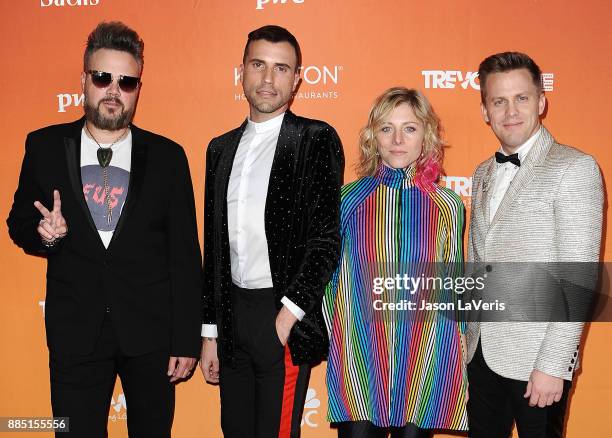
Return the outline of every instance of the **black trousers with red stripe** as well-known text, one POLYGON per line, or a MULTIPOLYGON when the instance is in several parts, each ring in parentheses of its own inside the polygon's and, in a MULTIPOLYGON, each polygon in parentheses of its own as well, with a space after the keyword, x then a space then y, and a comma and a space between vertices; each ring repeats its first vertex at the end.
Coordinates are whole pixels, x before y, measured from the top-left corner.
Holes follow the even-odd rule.
POLYGON ((292 365, 289 349, 281 344, 276 331, 275 322, 278 311, 275 307, 273 289, 241 289, 234 286, 232 299, 234 320, 234 366, 221 362, 220 367, 221 423, 225 438, 296 438, 300 436, 300 424, 310 373, 309 365, 296 366, 292 365))

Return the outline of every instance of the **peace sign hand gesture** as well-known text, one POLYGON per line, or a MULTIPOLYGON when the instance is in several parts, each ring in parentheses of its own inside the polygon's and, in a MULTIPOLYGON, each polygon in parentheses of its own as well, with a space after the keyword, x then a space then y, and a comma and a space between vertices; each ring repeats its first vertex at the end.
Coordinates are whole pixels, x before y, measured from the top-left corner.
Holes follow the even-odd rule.
POLYGON ((61 212, 61 202, 59 190, 54 190, 53 196, 54 198, 52 211, 50 211, 39 202, 35 200, 34 205, 39 211, 43 217, 40 222, 37 230, 43 241, 43 243, 50 244, 54 244, 57 240, 62 238, 67 234, 68 230, 66 222, 61 212))

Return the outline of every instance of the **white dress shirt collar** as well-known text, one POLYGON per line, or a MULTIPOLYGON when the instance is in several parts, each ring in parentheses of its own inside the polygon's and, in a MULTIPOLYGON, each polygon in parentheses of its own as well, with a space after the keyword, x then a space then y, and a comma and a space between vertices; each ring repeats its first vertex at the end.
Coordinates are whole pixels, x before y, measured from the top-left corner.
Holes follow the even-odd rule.
POLYGON ((247 129, 255 129, 255 132, 258 134, 264 133, 275 129, 279 129, 282 124, 284 117, 286 113, 285 112, 273 118, 263 122, 254 122, 249 118, 248 120, 247 129))

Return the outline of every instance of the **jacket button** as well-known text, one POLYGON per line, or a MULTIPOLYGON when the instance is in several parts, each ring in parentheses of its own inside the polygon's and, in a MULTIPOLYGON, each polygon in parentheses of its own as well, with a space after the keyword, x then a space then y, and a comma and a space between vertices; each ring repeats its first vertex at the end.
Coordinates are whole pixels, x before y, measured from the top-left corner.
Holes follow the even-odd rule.
POLYGON ((572 371, 572 367, 570 367, 572 366, 568 367, 568 371, 572 371))
POLYGON ((492 270, 492 266, 490 265, 486 265, 485 268, 486 272, 491 272, 492 270))

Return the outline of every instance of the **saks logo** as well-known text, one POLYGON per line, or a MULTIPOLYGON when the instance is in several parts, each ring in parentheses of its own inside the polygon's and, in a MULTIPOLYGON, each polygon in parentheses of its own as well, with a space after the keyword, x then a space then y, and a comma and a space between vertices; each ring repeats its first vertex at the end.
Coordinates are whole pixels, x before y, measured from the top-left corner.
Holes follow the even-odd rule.
POLYGON ((441 180, 444 184, 445 187, 453 191, 462 198, 465 207, 469 207, 471 205, 472 187, 472 177, 454 176, 446 176, 441 178, 441 180))
POLYGON ((304 410, 301 423, 301 427, 306 425, 312 428, 318 428, 318 423, 314 422, 314 416, 319 412, 315 409, 320 407, 320 400, 316 396, 316 390, 312 388, 308 388, 305 401, 304 410))
POLYGON ((76 93, 71 94, 67 93, 56 94, 58 101, 58 112, 66 112, 66 107, 75 107, 82 106, 84 99, 84 95, 76 93))
POLYGON ((458 81, 463 89, 467 89, 468 86, 476 90, 480 90, 480 86, 476 81, 478 74, 477 72, 469 72, 465 73, 461 71, 424 70, 422 72, 425 81, 424 88, 455 88, 458 81))
POLYGON ((256 0, 256 5, 257 3, 256 10, 260 10, 264 9, 264 5, 269 4, 285 4, 289 3, 298 4, 303 4, 305 0, 256 0))
MULTIPOLYGON (((303 82, 295 96, 295 99, 337 99, 339 94, 334 88, 319 88, 312 90, 308 86, 319 87, 332 87, 339 83, 341 73, 344 69, 343 65, 323 66, 310 65, 300 67, 302 82, 303 82)), ((234 68, 234 86, 238 86, 240 82, 240 74, 238 68, 234 68)), ((246 99, 244 93, 234 94, 234 100, 238 101, 246 99)))
MULTIPOLYGON (((424 78, 424 87, 427 89, 432 88, 455 89, 458 83, 463 89, 471 88, 475 90, 480 90, 479 82, 477 82, 478 72, 464 72, 456 70, 451 70, 447 71, 441 70, 423 70, 422 74, 424 78)), ((554 91, 554 73, 542 73, 541 79, 542 85, 544 91, 554 91)))
POLYGON ((101 0, 40 0, 40 7, 59 6, 97 6, 101 0))
POLYGON ((110 414, 108 417, 109 420, 115 422, 121 420, 127 420, 127 406, 125 397, 123 393, 119 393, 116 398, 112 396, 111 403, 110 414))

